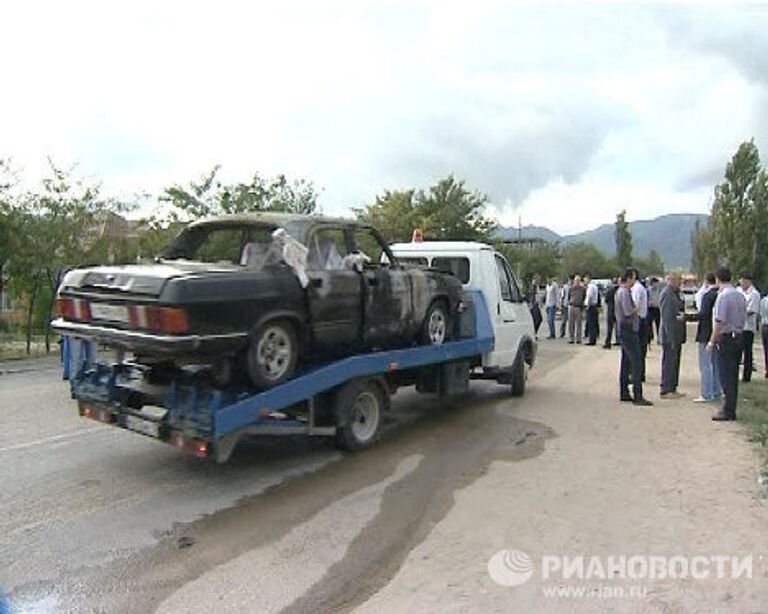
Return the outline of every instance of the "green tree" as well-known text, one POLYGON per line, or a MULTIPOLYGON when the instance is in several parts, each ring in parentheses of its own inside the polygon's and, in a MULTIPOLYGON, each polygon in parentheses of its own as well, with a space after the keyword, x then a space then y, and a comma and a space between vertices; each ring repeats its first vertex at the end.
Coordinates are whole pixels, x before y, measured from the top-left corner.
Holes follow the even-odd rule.
POLYGON ((615 241, 616 259, 618 266, 622 269, 624 269, 632 264, 632 236, 629 230, 629 225, 626 219, 626 211, 622 210, 616 217, 614 237, 615 241))
POLYGON ((197 180, 190 181, 186 186, 174 185, 165 189, 159 199, 171 206, 170 219, 174 221, 189 221, 207 216, 251 212, 280 212, 310 214, 316 210, 318 194, 312 183, 302 179, 290 181, 282 174, 266 180, 256 172, 248 183, 224 184, 217 177, 221 166, 215 166, 211 171, 197 180))
POLYGON ((360 220, 375 227, 389 243, 410 241, 414 228, 421 227, 422 221, 415 198, 415 190, 387 190, 381 195, 377 195, 374 203, 358 209, 353 209, 353 213, 360 220))
POLYGON ((427 240, 446 240, 491 241, 497 223, 484 215, 489 200, 486 194, 467 188, 465 182, 449 174, 427 190, 404 190, 386 191, 372 204, 353 210, 357 218, 378 228, 388 241, 409 241, 415 228, 421 228, 427 240))
MULTIPOLYGON (((761 165, 759 153, 754 141, 750 140, 741 144, 726 167, 724 179, 716 188, 707 234, 700 234, 698 240, 708 239, 713 252, 721 263, 727 263, 735 273, 751 272, 764 288, 768 279, 768 175, 761 165)), ((707 252, 697 253, 695 248, 694 257, 704 261, 707 252)))
POLYGON ((105 261, 109 240, 98 235, 98 223, 101 215, 108 211, 121 209, 120 204, 101 198, 98 185, 89 184, 74 175, 74 169, 62 169, 49 160, 49 175, 43 179, 39 190, 25 194, 16 207, 16 238, 13 255, 9 263, 11 282, 17 294, 27 298, 27 351, 29 353, 35 313, 47 314, 43 323, 46 336, 46 349, 50 348, 50 318, 52 314, 53 298, 62 274, 66 269, 80 265, 105 261))
POLYGON ((705 273, 709 271, 714 271, 718 265, 718 257, 716 248, 714 242, 710 219, 706 225, 701 225, 697 220, 691 235, 691 246, 692 250, 691 263, 691 269, 695 273, 699 280, 703 280, 705 273))
POLYGON ((432 239, 478 241, 488 241, 496 228, 496 222, 484 216, 488 200, 488 196, 478 191, 469 190, 463 180, 456 179, 452 174, 439 181, 426 192, 419 193, 418 209, 426 237, 432 239))
POLYGON ((562 255, 559 243, 551 243, 543 240, 533 242, 529 245, 519 245, 507 243, 497 243, 496 248, 503 253, 519 277, 528 285, 537 275, 542 282, 553 277, 559 277, 561 273, 561 261, 562 255))
POLYGON ((663 260, 656 250, 652 249, 646 258, 635 258, 633 264, 643 278, 649 275, 663 276, 665 270, 663 260))
POLYGON ((13 252, 14 240, 17 233, 15 231, 15 210, 13 198, 11 191, 16 182, 14 170, 11 167, 11 161, 0 159, 0 287, 3 283, 3 272, 6 264, 10 259, 13 252))
POLYGON ((564 275, 582 275, 589 274, 594 278, 605 278, 617 276, 617 264, 593 244, 584 242, 577 242, 564 247, 562 254, 562 267, 564 275))

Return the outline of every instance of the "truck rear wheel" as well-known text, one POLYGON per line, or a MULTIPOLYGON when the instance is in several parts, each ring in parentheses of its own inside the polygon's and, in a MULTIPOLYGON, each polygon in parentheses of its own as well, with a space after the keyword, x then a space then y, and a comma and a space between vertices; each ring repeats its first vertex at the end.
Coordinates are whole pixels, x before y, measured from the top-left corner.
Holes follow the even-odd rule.
POLYGON ((336 445, 344 450, 353 451, 360 450, 370 446, 378 440, 383 422, 383 414, 386 403, 386 396, 381 387, 371 380, 365 381, 358 380, 346 384, 335 396, 334 403, 337 421, 336 445))

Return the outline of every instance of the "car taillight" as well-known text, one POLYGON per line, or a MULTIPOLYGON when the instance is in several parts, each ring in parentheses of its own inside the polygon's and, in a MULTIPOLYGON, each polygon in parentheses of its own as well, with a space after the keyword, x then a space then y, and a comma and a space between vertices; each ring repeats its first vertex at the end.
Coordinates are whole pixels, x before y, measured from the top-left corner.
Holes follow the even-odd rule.
POLYGON ((162 324, 162 330, 173 333, 183 333, 188 331, 188 322, 186 313, 184 310, 177 308, 160 308, 162 324))
POLYGON ((57 313, 65 319, 71 320, 88 321, 92 318, 88 301, 83 299, 60 297, 55 300, 55 309, 57 313))
POLYGON ((189 329, 187 316, 185 310, 178 308, 135 305, 129 307, 129 316, 131 325, 135 327, 161 332, 172 333, 187 333, 189 329))

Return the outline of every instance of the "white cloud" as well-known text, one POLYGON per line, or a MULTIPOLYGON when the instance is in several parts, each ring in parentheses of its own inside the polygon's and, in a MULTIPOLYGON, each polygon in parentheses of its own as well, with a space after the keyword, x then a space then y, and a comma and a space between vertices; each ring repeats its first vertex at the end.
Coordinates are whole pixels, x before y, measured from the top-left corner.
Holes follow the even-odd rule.
POLYGON ((765 49, 766 11, 755 8, 569 4, 304 1, 241 3, 141 2, 118 5, 100 2, 27 2, 6 7, 0 29, 0 53, 5 60, 5 94, 0 100, 0 157, 12 155, 32 177, 41 175, 47 154, 64 163, 79 161, 82 172, 102 179, 107 192, 128 194, 188 180, 220 162, 227 178, 244 179, 254 171, 309 178, 323 189, 323 210, 336 213, 368 201, 383 188, 425 186, 451 171, 492 197, 502 221, 516 221, 519 206, 525 223, 548 225, 562 233, 612 221, 618 206, 626 206, 632 219, 674 211, 705 211, 712 185, 740 141, 755 136, 759 146, 768 146, 765 65, 750 54, 751 43, 765 49))

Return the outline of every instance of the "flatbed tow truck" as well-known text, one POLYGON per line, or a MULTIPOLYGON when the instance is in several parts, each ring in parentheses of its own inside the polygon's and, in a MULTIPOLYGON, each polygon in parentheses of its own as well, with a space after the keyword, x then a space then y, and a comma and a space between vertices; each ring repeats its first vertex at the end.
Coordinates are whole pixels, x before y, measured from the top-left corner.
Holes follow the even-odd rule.
MULTIPOLYGON (((106 360, 88 340, 65 336, 63 340, 64 378, 69 380, 72 398, 77 400, 79 415, 167 442, 192 455, 226 463, 240 437, 256 435, 298 435, 335 437, 338 446, 349 451, 366 448, 377 441, 391 396, 399 387, 413 385, 420 392, 449 396, 467 392, 470 379, 492 379, 511 386, 512 394, 523 394, 528 366, 532 366, 536 350, 532 334, 516 335, 514 348, 499 348, 498 337, 504 338, 504 323, 512 323, 508 315, 516 310, 503 306, 501 300, 525 304, 517 297, 507 297, 493 259, 501 257, 488 246, 473 244, 476 248, 467 261, 479 273, 465 284, 465 311, 455 320, 452 340, 439 345, 428 345, 366 353, 307 367, 288 382, 263 391, 240 388, 216 388, 194 374, 176 376, 170 384, 159 386, 148 383, 140 366, 124 359, 106 360), (507 355, 514 352, 514 362, 506 367, 494 363, 494 357, 507 355), (479 275, 482 264, 490 255, 493 275, 479 275), (498 305, 489 308, 488 297, 498 305)), ((531 327, 527 308, 515 311, 528 317, 522 324, 524 332, 531 327)), ((516 284, 507 268, 507 283, 516 284)), ((432 247, 441 254, 439 243, 432 247)))

